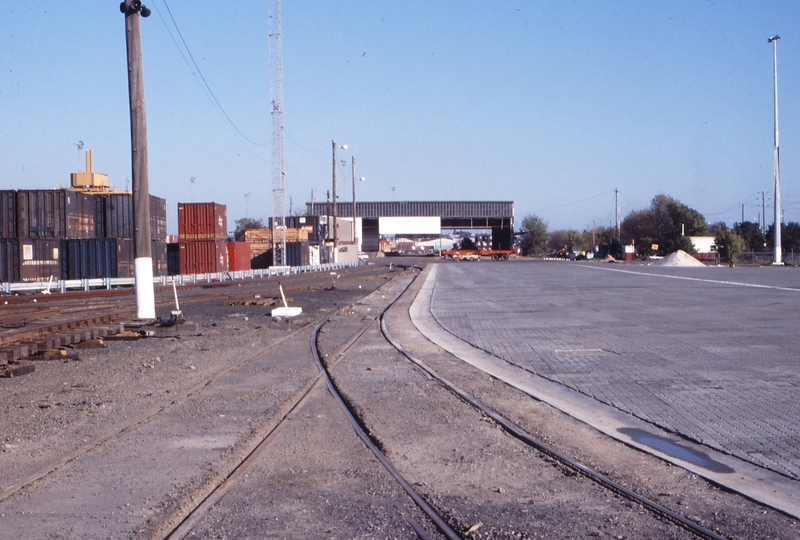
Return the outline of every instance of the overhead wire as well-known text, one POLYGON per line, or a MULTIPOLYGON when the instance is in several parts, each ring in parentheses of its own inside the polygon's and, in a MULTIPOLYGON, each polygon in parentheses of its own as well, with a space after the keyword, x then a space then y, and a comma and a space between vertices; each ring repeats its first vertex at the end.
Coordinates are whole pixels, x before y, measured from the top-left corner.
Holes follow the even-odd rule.
POLYGON ((533 212, 537 213, 557 209, 577 204, 598 198, 613 192, 613 190, 607 191, 594 196, 588 198, 559 205, 547 208, 538 209, 533 212))
MULTIPOLYGON (((182 58, 211 103, 237 138, 241 138, 253 145, 258 146, 268 146, 270 142, 261 143, 254 141, 244 134, 233 121, 219 101, 211 88, 194 58, 192 53, 185 40, 166 0, 162 0, 174 27, 178 34, 183 45, 183 49, 178 43, 157 5, 154 6, 157 12, 173 42, 180 53, 182 58), (184 48, 191 60, 191 64, 184 53, 184 48)), ((258 155, 245 145, 248 149, 261 160, 268 161, 258 155)))

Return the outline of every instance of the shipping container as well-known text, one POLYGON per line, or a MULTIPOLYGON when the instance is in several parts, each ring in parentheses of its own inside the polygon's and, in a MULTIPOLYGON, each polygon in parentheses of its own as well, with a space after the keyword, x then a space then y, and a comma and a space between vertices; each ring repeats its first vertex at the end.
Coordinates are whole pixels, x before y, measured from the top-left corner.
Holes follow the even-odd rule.
POLYGON ((91 196, 81 192, 61 189, 62 190, 17 190, 17 233, 19 238, 44 239, 72 239, 91 238, 95 237, 95 201, 91 196))
POLYGON ((94 201, 94 238, 101 239, 106 238, 106 226, 104 198, 99 196, 93 195, 92 197, 94 201))
POLYGON ((153 265, 153 276, 164 276, 168 275, 168 262, 167 243, 162 241, 157 241, 153 240, 151 243, 151 254, 153 265))
POLYGON ((117 277, 122 278, 134 278, 134 239, 116 238, 117 250, 117 277))
POLYGON ((168 275, 173 276, 180 275, 180 245, 176 242, 168 242, 167 247, 168 275))
POLYGON ((180 256, 180 274, 199 274, 224 272, 228 271, 228 261, 227 242, 184 242, 179 244, 180 256))
MULTIPOLYGON (((299 237, 295 240, 286 240, 289 241, 310 241, 315 242, 319 240, 320 216, 312 215, 308 215, 306 216, 286 216, 284 219, 284 225, 289 229, 299 229, 303 230, 306 236, 304 237, 299 237)), ((271 230, 273 226, 273 218, 270 218, 268 222, 271 230)))
POLYGON ((228 235, 226 206, 215 203, 178 203, 178 221, 179 243, 192 242, 227 241, 228 235))
POLYGON ((117 245, 115 239, 83 239, 81 240, 64 240, 62 248, 62 269, 61 276, 65 279, 77 279, 112 278, 117 277, 117 245))
MULTIPOLYGON (((117 273, 120 278, 130 278, 135 277, 135 260, 134 251, 135 245, 133 239, 116 239, 117 247, 117 273)), ((168 270, 168 255, 166 242, 151 241, 151 256, 153 272, 153 277, 169 275, 168 270)))
POLYGON ((104 224, 105 228, 104 235, 105 238, 125 239, 132 239, 134 236, 134 219, 132 197, 131 193, 113 193, 105 195, 97 195, 103 199, 104 207, 104 224))
POLYGON ((228 258, 229 271, 251 270, 250 255, 250 244, 247 242, 227 242, 228 258))
POLYGON ((286 242, 286 250, 284 260, 287 266, 309 266, 309 242, 286 242))
POLYGON ((20 262, 19 241, 16 239, 0 239, 0 282, 20 282, 20 262))
MULTIPOLYGON (((110 193, 96 196, 103 200, 103 220, 104 229, 103 238, 134 238, 134 214, 132 193, 110 193)), ((158 241, 166 241, 167 223, 166 200, 150 194, 149 198, 150 226, 150 239, 158 241)))
POLYGON ((51 278, 56 281, 61 278, 61 254, 62 240, 43 240, 25 239, 19 241, 19 269, 20 281, 47 281, 51 278))
POLYGON ((150 194, 150 231, 151 239, 160 242, 166 242, 167 238, 167 209, 166 200, 150 194))
POLYGON ((365 252, 377 252, 380 248, 379 220, 376 218, 362 218, 362 237, 360 238, 361 250, 365 252))
POLYGON ((17 222, 16 199, 16 192, 13 190, 2 190, 0 193, 0 238, 12 239, 17 237, 17 222))

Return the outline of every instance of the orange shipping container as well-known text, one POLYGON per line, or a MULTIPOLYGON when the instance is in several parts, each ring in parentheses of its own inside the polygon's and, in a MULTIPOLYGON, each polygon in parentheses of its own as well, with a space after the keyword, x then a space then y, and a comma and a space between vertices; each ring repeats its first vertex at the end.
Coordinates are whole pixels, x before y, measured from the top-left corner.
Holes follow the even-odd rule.
POLYGON ((227 242, 228 258, 229 271, 236 271, 251 270, 250 244, 248 242, 227 242))

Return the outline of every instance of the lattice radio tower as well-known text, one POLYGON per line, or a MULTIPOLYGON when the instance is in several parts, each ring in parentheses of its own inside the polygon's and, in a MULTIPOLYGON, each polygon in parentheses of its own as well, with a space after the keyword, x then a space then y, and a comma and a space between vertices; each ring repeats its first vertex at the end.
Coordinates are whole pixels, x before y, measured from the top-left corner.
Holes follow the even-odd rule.
POLYGON ((285 266, 286 241, 285 214, 285 182, 284 159, 284 136, 282 70, 281 6, 279 0, 269 0, 269 38, 270 60, 270 84, 272 139, 272 164, 273 210, 272 229, 273 243, 273 266, 285 266))

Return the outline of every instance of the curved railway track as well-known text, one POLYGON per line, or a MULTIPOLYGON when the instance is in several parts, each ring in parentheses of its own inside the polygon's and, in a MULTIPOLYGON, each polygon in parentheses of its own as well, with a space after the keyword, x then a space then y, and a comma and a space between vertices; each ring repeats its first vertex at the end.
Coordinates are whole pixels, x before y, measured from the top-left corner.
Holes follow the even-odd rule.
MULTIPOLYGON (((302 405, 315 385, 324 380, 328 389, 345 413, 359 438, 426 516, 442 536, 451 540, 468 536, 470 531, 456 532, 459 524, 449 523, 445 512, 441 511, 417 492, 412 485, 394 466, 380 449, 381 445, 363 419, 359 417, 348 396, 338 389, 328 372, 348 349, 352 347, 370 327, 372 323, 368 324, 350 338, 337 354, 338 358, 326 367, 319 346, 319 335, 321 330, 331 319, 330 315, 319 322, 312 335, 310 347, 319 370, 313 385, 295 401, 280 422, 218 487, 204 497, 166 537, 172 540, 183 538, 192 530, 235 483, 242 478, 245 472, 274 440, 277 432, 290 413, 302 405)), ((378 317, 380 331, 386 342, 414 365, 464 402, 495 421, 511 436, 609 491, 634 502, 656 519, 666 520, 682 528, 698 538, 710 540, 725 540, 722 536, 686 518, 675 511, 645 497, 563 454, 519 427, 451 382, 408 351, 391 336, 386 320, 386 314, 408 290, 413 281, 408 283, 399 296, 383 308, 378 317)), ((417 535, 424 539, 431 538, 424 528, 399 508, 417 535)))

